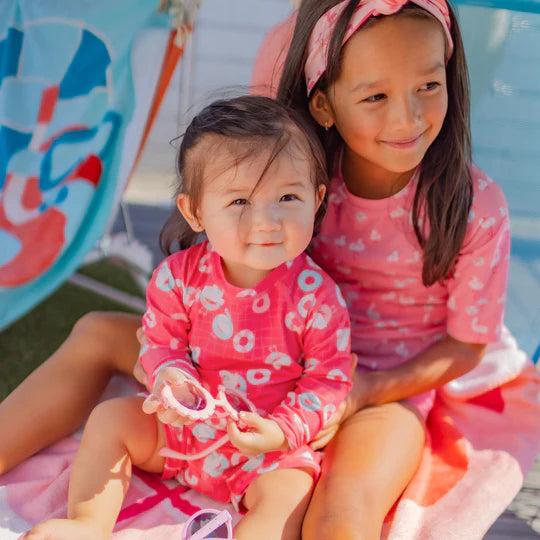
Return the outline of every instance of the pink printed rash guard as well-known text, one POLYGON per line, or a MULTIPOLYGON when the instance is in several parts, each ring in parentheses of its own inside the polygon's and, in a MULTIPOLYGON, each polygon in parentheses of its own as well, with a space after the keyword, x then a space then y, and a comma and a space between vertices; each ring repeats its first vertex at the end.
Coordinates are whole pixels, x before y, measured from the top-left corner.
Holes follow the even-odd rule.
POLYGON ((442 285, 438 283, 426 288, 422 283, 422 253, 415 236, 410 217, 417 180, 416 174, 405 188, 390 198, 374 200, 360 198, 349 192, 339 170, 331 181, 328 209, 319 235, 312 242, 309 255, 339 283, 349 309, 352 331, 352 350, 358 354, 359 364, 371 369, 387 369, 413 358, 447 333, 461 341, 475 343, 498 342, 503 324, 510 244, 509 218, 505 198, 500 188, 477 168, 471 167, 474 195, 465 239, 457 261, 454 276, 442 285))
POLYGON ((254 404, 262 415, 270 417, 281 426, 291 449, 299 448, 312 440, 343 400, 350 389, 350 327, 348 311, 339 289, 333 280, 305 254, 276 268, 253 289, 237 288, 226 281, 219 256, 206 241, 185 251, 172 254, 155 271, 147 291, 147 310, 143 318, 143 326, 148 343, 141 352, 140 360, 152 387, 158 370, 165 366, 172 366, 197 379, 215 396, 219 384, 243 392, 254 404))

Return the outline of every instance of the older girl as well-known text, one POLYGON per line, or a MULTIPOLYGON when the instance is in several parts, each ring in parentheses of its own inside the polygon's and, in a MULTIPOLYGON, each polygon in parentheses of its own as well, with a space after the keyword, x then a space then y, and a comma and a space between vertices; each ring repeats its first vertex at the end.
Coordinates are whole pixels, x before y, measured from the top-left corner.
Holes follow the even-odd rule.
MULTIPOLYGON (((468 77, 458 22, 445 0, 304 0, 298 13, 287 57, 283 60, 294 17, 282 24, 273 36, 273 55, 266 56, 266 69, 253 80, 257 91, 261 83, 274 84, 283 69, 276 98, 313 119, 325 148, 331 181, 328 212, 319 235, 311 245, 310 254, 337 280, 344 293, 352 320, 352 349, 358 356, 357 378, 338 434, 327 448, 323 469, 304 524, 304 538, 379 538, 385 516, 411 480, 420 463, 425 437, 425 420, 434 402, 436 389, 470 372, 480 363, 488 345, 501 339, 509 253, 509 226, 507 206, 499 186, 471 164, 468 77)), ((515 377, 523 365, 518 352, 508 347, 505 361, 515 377)), ((530 438, 529 457, 538 449, 538 436, 530 438)), ((501 384, 501 369, 493 371, 494 385, 501 384)), ((538 390, 537 375, 529 388, 538 390)), ((259 60, 270 50, 262 48, 259 60)), ((469 537, 482 536, 483 529, 469 537)))

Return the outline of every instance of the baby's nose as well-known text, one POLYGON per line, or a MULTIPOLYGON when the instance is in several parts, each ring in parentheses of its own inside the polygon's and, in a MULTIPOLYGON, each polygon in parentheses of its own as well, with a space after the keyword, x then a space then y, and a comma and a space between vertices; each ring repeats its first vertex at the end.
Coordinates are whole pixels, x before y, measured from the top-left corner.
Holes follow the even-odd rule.
POLYGON ((252 224, 255 229, 260 230, 278 230, 281 225, 281 219, 279 207, 275 204, 269 204, 265 205, 262 205, 253 209, 253 213, 252 224))

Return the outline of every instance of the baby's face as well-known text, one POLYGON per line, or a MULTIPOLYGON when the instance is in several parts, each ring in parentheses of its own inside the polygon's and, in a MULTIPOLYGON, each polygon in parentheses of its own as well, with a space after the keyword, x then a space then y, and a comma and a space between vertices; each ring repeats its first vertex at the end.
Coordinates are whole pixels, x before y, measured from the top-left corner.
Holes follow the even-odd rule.
POLYGON ((324 196, 324 186, 316 193, 312 180, 311 161, 297 151, 289 151, 286 147, 272 163, 258 184, 259 179, 268 163, 269 152, 264 152, 230 167, 231 157, 226 152, 205 167, 203 189, 199 207, 198 217, 212 246, 222 258, 224 273, 230 283, 239 287, 253 287, 273 269, 287 261, 291 261, 305 250, 311 240, 315 214, 324 196))

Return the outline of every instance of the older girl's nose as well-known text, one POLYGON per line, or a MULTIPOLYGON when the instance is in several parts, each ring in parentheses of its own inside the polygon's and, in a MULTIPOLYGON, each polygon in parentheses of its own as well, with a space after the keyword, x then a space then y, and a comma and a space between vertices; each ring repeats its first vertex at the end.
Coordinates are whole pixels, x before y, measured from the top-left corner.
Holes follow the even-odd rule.
POLYGON ((417 97, 413 95, 402 96, 394 100, 390 109, 391 120, 394 125, 399 127, 410 128, 417 124, 421 120, 422 114, 422 110, 421 105, 417 97))

